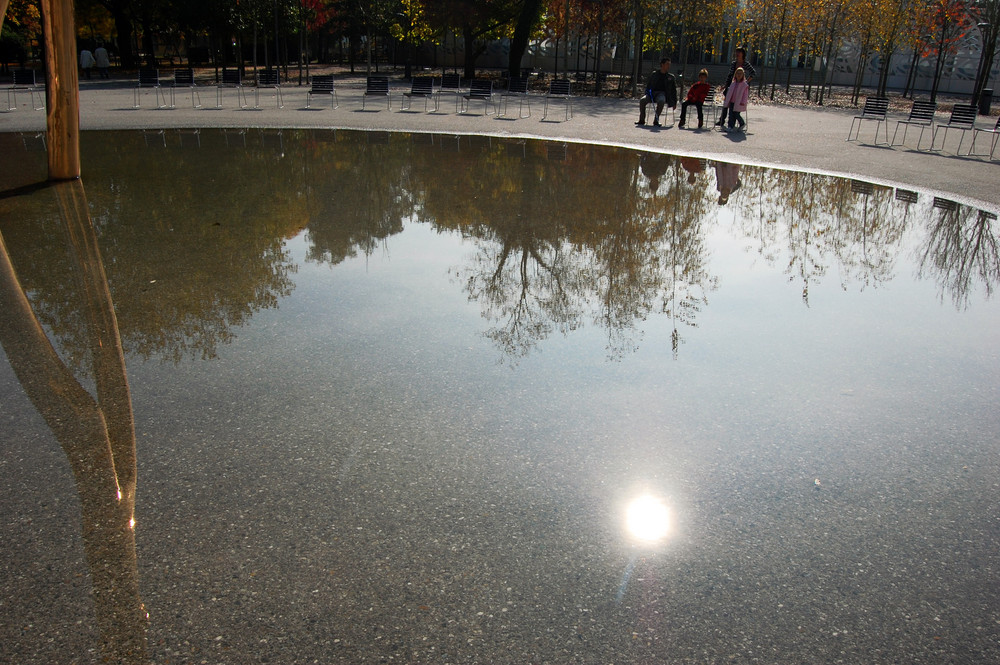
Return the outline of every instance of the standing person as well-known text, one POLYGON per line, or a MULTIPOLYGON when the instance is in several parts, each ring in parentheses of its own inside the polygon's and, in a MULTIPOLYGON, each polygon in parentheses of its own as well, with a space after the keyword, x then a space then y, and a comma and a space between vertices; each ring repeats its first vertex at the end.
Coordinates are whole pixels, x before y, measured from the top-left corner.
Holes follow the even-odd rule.
POLYGON ((646 106, 652 102, 656 101, 656 108, 653 126, 657 127, 661 126, 659 120, 660 115, 665 105, 672 109, 676 109, 677 97, 676 85, 673 75, 669 73, 671 62, 670 58, 663 58, 660 62, 659 70, 653 72, 647 80, 646 92, 640 101, 640 114, 635 126, 644 126, 646 117, 646 106))
POLYGON ((692 104, 696 107, 698 118, 698 129, 703 128, 704 121, 703 112, 703 105, 711 89, 708 79, 708 73, 706 69, 702 69, 698 75, 698 82, 692 85, 688 92, 686 100, 681 107, 681 115, 677 127, 682 128, 685 126, 687 107, 692 104))
POLYGON ((103 44, 98 46, 94 52, 94 57, 99 74, 102 79, 109 79, 109 73, 110 61, 108 52, 103 44))
POLYGON ((744 69, 737 68, 734 79, 727 92, 724 100, 723 109, 724 114, 729 111, 728 131, 734 129, 737 122, 741 131, 745 126, 745 122, 741 115, 747 108, 749 97, 749 86, 745 79, 744 69))
POLYGON ((91 79, 91 70, 95 63, 94 57, 90 50, 84 48, 80 53, 80 65, 86 79, 91 79))
MULTIPOLYGON (((743 68, 747 83, 749 83, 756 76, 756 72, 754 68, 750 63, 746 62, 746 50, 741 47, 735 50, 734 54, 735 58, 731 65, 724 87, 724 93, 728 92, 730 86, 738 68, 743 68)), ((727 114, 726 108, 724 107, 717 122, 714 124, 721 127, 725 125, 727 114)))

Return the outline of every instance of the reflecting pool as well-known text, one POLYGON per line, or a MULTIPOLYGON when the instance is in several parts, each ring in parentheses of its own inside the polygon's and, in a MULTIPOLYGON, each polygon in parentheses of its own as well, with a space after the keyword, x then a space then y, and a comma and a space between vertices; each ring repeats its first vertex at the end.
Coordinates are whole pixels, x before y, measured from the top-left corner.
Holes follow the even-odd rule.
POLYGON ((83 183, 44 186, 44 137, 0 134, 0 313, 2 429, 0 475, 0 663, 334 663, 1000 662, 1000 412, 1000 309, 993 294, 1000 278, 997 212, 911 189, 616 148, 485 137, 332 131, 170 131, 83 134, 83 183))

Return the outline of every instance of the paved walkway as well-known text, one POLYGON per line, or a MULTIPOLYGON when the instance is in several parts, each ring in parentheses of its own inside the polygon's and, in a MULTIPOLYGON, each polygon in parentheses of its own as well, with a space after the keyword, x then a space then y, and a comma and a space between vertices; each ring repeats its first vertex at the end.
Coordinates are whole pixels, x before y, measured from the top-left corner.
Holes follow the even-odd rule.
MULTIPOLYGON (((916 133, 911 132, 906 147, 874 146, 874 122, 863 122, 860 142, 845 142, 855 111, 844 110, 750 105, 748 135, 728 135, 718 131, 633 126, 638 114, 638 101, 587 97, 574 98, 572 119, 566 120, 563 103, 550 106, 547 119, 542 116, 542 95, 532 95, 530 118, 517 118, 517 104, 511 104, 509 116, 500 118, 484 115, 481 104, 473 105, 471 114, 456 114, 454 98, 444 95, 439 112, 425 112, 422 99, 414 99, 412 111, 399 111, 405 84, 393 83, 391 109, 370 98, 362 111, 363 85, 360 81, 338 82, 339 108, 333 109, 316 99, 312 109, 305 109, 306 89, 293 84, 283 86, 284 108, 277 109, 273 90, 262 90, 259 109, 239 109, 235 90, 223 90, 223 109, 216 109, 216 87, 199 86, 203 108, 192 109, 188 91, 177 92, 176 108, 157 110, 152 89, 142 89, 141 108, 133 108, 133 85, 124 81, 85 81, 81 83, 81 121, 83 130, 112 129, 217 127, 303 128, 308 127, 420 131, 453 134, 490 134, 502 136, 553 138, 647 148, 685 155, 854 176, 877 182, 904 184, 917 189, 935 191, 972 204, 1000 210, 1000 156, 992 162, 985 158, 956 155, 959 133, 953 131, 943 152, 915 151, 916 133)), ((28 131, 45 129, 45 113, 31 110, 26 95, 18 96, 19 110, 0 114, 0 131, 28 131)), ((980 127, 992 126, 996 119, 980 118, 980 127)), ((989 137, 982 136, 977 147, 986 151, 989 137)), ((893 132, 898 115, 889 121, 889 135, 893 132)), ((961 151, 967 152, 968 137, 961 151)))

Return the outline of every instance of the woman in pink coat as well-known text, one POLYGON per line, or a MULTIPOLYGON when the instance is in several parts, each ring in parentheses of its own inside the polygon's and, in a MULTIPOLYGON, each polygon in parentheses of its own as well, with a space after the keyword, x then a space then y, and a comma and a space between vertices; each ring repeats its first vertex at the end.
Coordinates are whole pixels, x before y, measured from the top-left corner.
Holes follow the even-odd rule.
POLYGON ((742 67, 736 70, 733 81, 728 90, 725 97, 723 106, 730 111, 728 121, 728 130, 734 129, 734 125, 738 122, 740 130, 743 130, 746 124, 741 115, 742 112, 746 111, 749 99, 749 86, 745 79, 745 73, 742 67))

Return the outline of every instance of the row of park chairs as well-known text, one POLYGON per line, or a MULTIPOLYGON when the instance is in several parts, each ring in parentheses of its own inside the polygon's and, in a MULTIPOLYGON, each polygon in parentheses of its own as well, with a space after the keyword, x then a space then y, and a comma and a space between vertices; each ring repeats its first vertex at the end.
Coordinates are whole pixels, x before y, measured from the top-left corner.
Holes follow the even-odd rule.
MULTIPOLYGON (((133 107, 140 108, 143 89, 153 89, 156 108, 174 108, 176 104, 176 91, 185 89, 189 91, 192 109, 202 107, 201 92, 195 82, 193 69, 174 69, 172 80, 167 81, 161 77, 159 71, 154 69, 140 70, 137 85, 133 92, 133 107)), ((239 106, 247 109, 250 105, 248 87, 244 85, 239 71, 234 69, 222 70, 220 82, 216 86, 216 108, 223 108, 222 100, 223 90, 230 89, 235 92, 239 106)), ((264 70, 257 73, 255 86, 249 88, 253 91, 254 99, 253 108, 260 108, 260 90, 265 89, 274 89, 277 108, 283 108, 284 104, 278 71, 272 70, 264 70)))
MULTIPOLYGON (((440 111, 442 95, 452 95, 455 100, 455 112, 460 113, 469 113, 473 104, 483 103, 484 113, 502 117, 506 115, 511 100, 518 100, 518 114, 520 118, 530 117, 530 106, 531 96, 528 90, 528 78, 515 77, 508 80, 505 88, 499 91, 495 90, 493 81, 486 79, 474 79, 464 85, 459 74, 443 74, 436 86, 434 77, 423 76, 412 78, 410 90, 401 92, 400 111, 413 111, 413 99, 423 99, 425 113, 432 102, 434 111, 440 111)), ((547 116, 549 101, 559 101, 565 103, 565 118, 569 119, 573 114, 571 85, 568 80, 560 79, 552 82, 548 91, 542 97, 544 102, 543 119, 547 116)), ((367 77, 365 90, 362 99, 362 110, 366 109, 368 97, 384 99, 387 109, 392 109, 391 92, 388 78, 383 76, 367 77)), ((312 85, 307 94, 307 108, 311 107, 312 96, 327 95, 334 97, 330 105, 339 106, 333 77, 328 75, 312 76, 312 85)))
POLYGON ((937 117, 937 103, 928 101, 914 101, 907 118, 897 122, 891 141, 888 135, 888 115, 889 101, 887 97, 868 97, 861 113, 853 118, 847 141, 858 140, 862 124, 866 121, 876 122, 875 135, 875 144, 879 145, 879 129, 885 129, 885 145, 893 146, 905 144, 907 133, 911 127, 920 127, 916 148, 920 150, 925 130, 930 130, 931 138, 927 151, 942 151, 947 141, 948 131, 957 129, 961 134, 956 154, 960 154, 967 133, 972 132, 972 137, 967 155, 980 154, 975 151, 976 140, 982 133, 991 136, 989 158, 993 160, 1000 137, 1000 118, 993 127, 976 127, 977 109, 975 105, 967 104, 956 104, 946 122, 939 121, 937 117), (897 140, 901 126, 904 132, 898 144, 897 140), (940 146, 937 139, 940 134, 940 146))
MULTIPOLYGON (((527 78, 511 78, 503 90, 495 91, 493 81, 486 79, 474 79, 464 86, 459 74, 444 74, 436 85, 434 77, 414 77, 409 91, 401 92, 400 111, 412 110, 413 98, 423 98, 425 113, 431 101, 435 111, 439 110, 442 95, 454 95, 456 102, 456 112, 465 113, 470 112, 472 104, 482 102, 484 106, 484 114, 506 115, 511 99, 519 102, 518 117, 530 117, 530 99, 527 78)), ((134 94, 134 107, 140 108, 142 89, 152 89, 155 94, 156 108, 175 108, 177 89, 190 90, 192 108, 202 107, 200 93, 191 69, 176 69, 172 81, 164 81, 157 70, 141 70, 134 94)), ((333 75, 313 75, 306 96, 306 108, 312 108, 314 99, 328 98, 332 108, 339 108, 339 100, 333 75)), ((223 70, 221 82, 217 86, 216 108, 221 108, 223 89, 234 89, 241 109, 250 107, 248 87, 243 85, 238 70, 223 70)), ((571 85, 569 80, 559 79, 552 82, 548 91, 542 97, 544 102, 543 119, 547 116, 549 102, 559 101, 565 103, 565 118, 569 119, 573 113, 571 85)), ((274 70, 258 71, 256 85, 251 87, 254 95, 253 108, 260 108, 260 90, 273 88, 278 108, 284 107, 279 76, 274 70)), ((369 98, 384 100, 387 109, 391 109, 392 99, 388 76, 369 76, 362 99, 362 110, 366 109, 369 98)))

